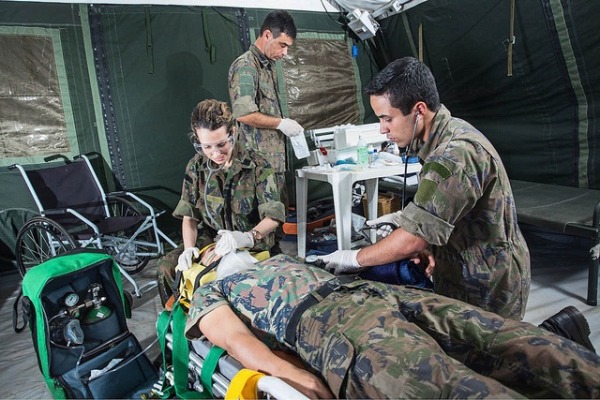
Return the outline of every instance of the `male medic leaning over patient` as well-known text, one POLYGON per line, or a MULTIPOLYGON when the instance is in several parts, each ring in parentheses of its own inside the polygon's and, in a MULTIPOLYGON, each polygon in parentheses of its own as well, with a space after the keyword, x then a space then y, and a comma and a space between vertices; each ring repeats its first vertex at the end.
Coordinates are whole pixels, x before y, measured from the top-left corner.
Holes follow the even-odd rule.
POLYGON ((449 110, 441 103, 433 74, 426 65, 411 56, 392 61, 365 87, 372 107, 380 122, 380 131, 390 140, 411 152, 418 150, 417 154, 422 164, 417 191, 413 199, 402 212, 383 216, 369 223, 391 222, 397 229, 375 244, 356 250, 340 250, 321 258, 337 274, 346 273, 413 257, 427 248, 433 253, 436 263, 433 279, 436 292, 478 306, 507 318, 518 320, 523 318, 530 288, 530 258, 528 248, 517 222, 514 200, 509 180, 501 158, 489 140, 474 127, 465 121, 452 116, 449 110))

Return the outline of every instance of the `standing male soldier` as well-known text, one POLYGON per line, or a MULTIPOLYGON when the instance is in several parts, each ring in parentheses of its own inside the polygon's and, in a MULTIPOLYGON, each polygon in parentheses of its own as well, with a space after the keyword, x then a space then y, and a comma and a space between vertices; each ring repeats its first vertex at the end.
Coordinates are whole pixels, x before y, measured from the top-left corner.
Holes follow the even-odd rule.
POLYGON ((275 62, 285 56, 296 37, 296 27, 290 14, 285 11, 278 10, 268 14, 262 24, 259 36, 249 50, 237 58, 232 64, 229 71, 229 91, 234 119, 238 122, 239 139, 248 147, 262 155, 271 165, 275 172, 280 190, 280 196, 284 204, 288 205, 285 175, 286 165, 285 136, 291 137, 301 134, 304 130, 300 124, 294 120, 284 117, 281 108, 276 71, 275 62))

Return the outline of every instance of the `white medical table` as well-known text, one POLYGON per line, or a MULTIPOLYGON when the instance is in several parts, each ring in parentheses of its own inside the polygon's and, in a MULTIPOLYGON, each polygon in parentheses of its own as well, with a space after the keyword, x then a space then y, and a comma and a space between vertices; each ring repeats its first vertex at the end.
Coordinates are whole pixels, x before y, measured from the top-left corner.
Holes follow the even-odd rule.
MULTIPOLYGON (((418 163, 409 163, 405 171, 405 164, 401 163, 393 165, 384 165, 377 163, 372 165, 358 166, 350 164, 337 166, 329 169, 322 167, 306 167, 296 170, 296 199, 298 256, 303 259, 306 255, 306 235, 308 188, 308 180, 315 180, 329 183, 332 187, 336 224, 336 233, 338 249, 351 249, 352 218, 351 214, 352 204, 352 188, 354 183, 358 181, 365 181, 368 210, 367 220, 377 218, 378 188, 379 178, 391 176, 418 173, 422 166, 418 163)), ((373 244, 376 240, 376 233, 373 229, 370 234, 373 244)))

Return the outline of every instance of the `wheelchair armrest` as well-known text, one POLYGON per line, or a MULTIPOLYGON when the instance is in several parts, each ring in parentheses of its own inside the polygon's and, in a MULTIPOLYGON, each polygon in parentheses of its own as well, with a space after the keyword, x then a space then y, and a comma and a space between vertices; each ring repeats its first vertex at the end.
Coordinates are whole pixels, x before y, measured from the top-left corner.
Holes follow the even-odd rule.
POLYGON ((43 214, 48 216, 59 215, 64 215, 69 213, 68 209, 64 208, 62 209, 47 209, 43 211, 43 214))
POLYGON ((125 191, 119 191, 115 192, 107 193, 106 197, 109 198, 112 196, 115 197, 119 197, 123 198, 128 197, 134 199, 138 203, 144 207, 145 207, 149 214, 153 217, 155 217, 161 213, 157 213, 151 205, 133 193, 125 191))

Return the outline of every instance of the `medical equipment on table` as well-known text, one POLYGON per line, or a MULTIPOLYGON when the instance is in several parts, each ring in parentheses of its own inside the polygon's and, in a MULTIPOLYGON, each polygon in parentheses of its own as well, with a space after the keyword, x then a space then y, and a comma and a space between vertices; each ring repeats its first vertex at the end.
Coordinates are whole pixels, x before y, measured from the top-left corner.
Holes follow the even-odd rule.
POLYGON ((379 130, 379 123, 371 123, 373 124, 354 125, 350 124, 342 125, 337 125, 332 127, 316 129, 306 131, 315 145, 318 151, 324 156, 327 163, 334 164, 349 159, 357 160, 357 146, 360 140, 365 146, 372 145, 375 149, 387 140, 386 136, 381 134, 379 130))

